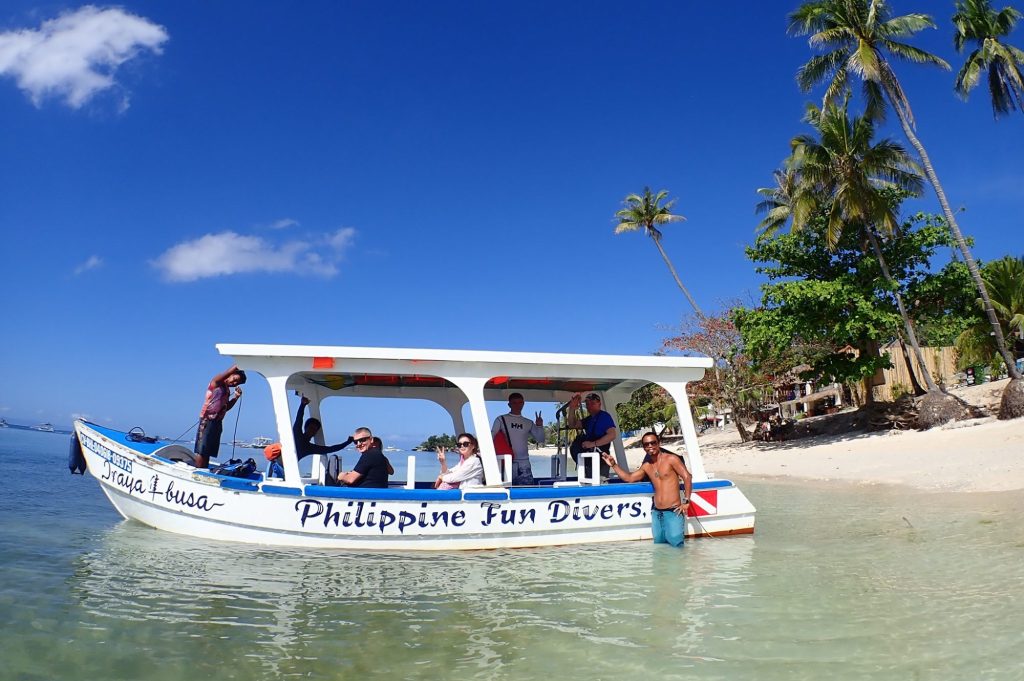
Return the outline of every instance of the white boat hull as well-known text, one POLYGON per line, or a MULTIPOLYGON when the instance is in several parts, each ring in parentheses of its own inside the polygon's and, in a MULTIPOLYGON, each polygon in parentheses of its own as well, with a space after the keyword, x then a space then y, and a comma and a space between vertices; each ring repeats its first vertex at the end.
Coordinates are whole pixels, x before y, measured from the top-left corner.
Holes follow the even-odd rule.
MULTIPOLYGON (((280 480, 249 480, 217 476, 165 458, 177 445, 143 447, 124 441, 123 434, 76 421, 76 429, 89 470, 121 515, 162 530, 198 537, 269 545, 364 550, 455 550, 527 547, 651 539, 651 488, 647 483, 525 488, 475 488, 447 491, 397 488, 373 489, 311 485, 287 486, 280 480)), ((694 512, 702 514, 687 519, 687 536, 738 534, 753 532, 754 509, 742 492, 728 481, 713 480, 695 483, 694 512)))

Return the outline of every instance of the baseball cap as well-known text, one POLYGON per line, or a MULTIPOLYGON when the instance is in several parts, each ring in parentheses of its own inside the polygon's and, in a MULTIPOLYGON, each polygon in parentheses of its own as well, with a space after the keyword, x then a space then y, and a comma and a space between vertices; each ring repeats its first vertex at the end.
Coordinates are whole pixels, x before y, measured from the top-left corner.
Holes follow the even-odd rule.
POLYGON ((265 447, 264 452, 266 459, 269 461, 273 460, 280 456, 282 452, 282 447, 281 443, 275 443, 265 447))

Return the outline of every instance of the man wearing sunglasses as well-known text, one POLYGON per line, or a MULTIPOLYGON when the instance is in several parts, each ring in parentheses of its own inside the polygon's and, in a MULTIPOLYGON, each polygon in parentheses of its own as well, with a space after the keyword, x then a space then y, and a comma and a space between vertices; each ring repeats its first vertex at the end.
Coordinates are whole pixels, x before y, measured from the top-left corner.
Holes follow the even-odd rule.
POLYGON ((686 516, 692 491, 692 478, 681 457, 661 448, 659 436, 652 432, 647 432, 640 439, 646 455, 643 463, 636 471, 628 472, 618 466, 617 461, 609 454, 603 454, 602 458, 624 482, 636 482, 646 478, 651 482, 654 489, 652 513, 652 532, 655 543, 667 543, 677 547, 684 544, 686 516), (680 480, 683 485, 683 496, 680 497, 680 480))
POLYGON ((352 436, 352 440, 361 457, 351 471, 339 473, 337 480, 341 484, 356 487, 367 487, 386 488, 388 484, 388 462, 380 448, 374 446, 372 433, 369 429, 364 427, 356 430, 352 436))

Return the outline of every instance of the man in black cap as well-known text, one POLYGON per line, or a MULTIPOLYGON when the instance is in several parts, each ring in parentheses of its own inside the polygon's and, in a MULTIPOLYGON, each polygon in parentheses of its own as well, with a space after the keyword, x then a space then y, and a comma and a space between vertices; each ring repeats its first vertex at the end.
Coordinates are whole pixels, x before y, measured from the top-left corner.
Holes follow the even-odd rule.
MULTIPOLYGON (((587 413, 586 417, 579 419, 581 396, 578 392, 570 400, 567 415, 567 424, 569 428, 583 430, 570 445, 570 453, 579 470, 579 456, 584 450, 591 451, 597 450, 607 454, 610 450, 610 443, 617 437, 617 430, 611 415, 602 409, 602 401, 598 393, 588 393, 584 400, 587 413)), ((589 458, 583 462, 583 477, 589 478, 591 475, 589 458)), ((600 471, 602 478, 608 477, 609 466, 602 460, 600 471)))

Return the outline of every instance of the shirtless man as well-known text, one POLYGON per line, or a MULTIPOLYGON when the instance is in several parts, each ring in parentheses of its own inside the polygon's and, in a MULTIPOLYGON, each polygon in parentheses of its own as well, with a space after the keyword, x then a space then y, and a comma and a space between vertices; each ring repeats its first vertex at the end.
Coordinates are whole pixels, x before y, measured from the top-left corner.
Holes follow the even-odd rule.
POLYGON ((614 457, 606 453, 601 457, 624 482, 636 482, 646 478, 650 480, 654 488, 652 515, 652 531, 655 543, 667 543, 677 547, 684 544, 686 515, 692 490, 692 478, 681 457, 661 449, 659 437, 654 432, 646 432, 640 440, 646 453, 645 461, 636 471, 628 472, 619 467, 614 457), (683 481, 684 495, 680 498, 679 481, 683 481))

